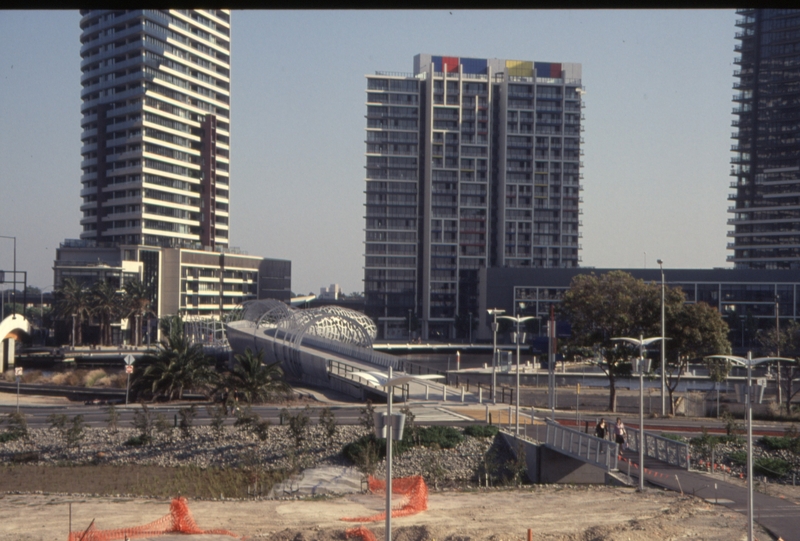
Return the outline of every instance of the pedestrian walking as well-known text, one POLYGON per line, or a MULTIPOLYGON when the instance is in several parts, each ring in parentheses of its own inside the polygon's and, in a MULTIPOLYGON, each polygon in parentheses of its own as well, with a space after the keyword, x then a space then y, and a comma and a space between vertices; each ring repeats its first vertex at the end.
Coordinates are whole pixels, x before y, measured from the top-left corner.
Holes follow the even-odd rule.
POLYGON ((614 436, 615 442, 619 445, 621 450, 627 449, 627 445, 626 441, 627 437, 626 430, 621 418, 617 417, 614 429, 614 436))
POLYGON ((595 431, 595 436, 601 439, 606 439, 607 426, 604 418, 601 418, 599 422, 596 424, 595 431))

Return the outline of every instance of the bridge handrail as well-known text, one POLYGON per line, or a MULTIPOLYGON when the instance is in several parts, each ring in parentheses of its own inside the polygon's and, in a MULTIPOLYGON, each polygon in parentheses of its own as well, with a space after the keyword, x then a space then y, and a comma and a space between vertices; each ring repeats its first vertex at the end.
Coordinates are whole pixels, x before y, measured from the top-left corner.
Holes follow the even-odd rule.
POLYGON ((562 425, 547 418, 545 445, 562 453, 577 459, 610 471, 618 470, 618 457, 619 453, 618 444, 562 425))
MULTIPOLYGON (((362 369, 344 362, 329 359, 327 362, 327 368, 329 373, 355 382, 363 386, 373 388, 380 391, 382 388, 363 378, 353 373, 362 371, 362 369)), ((409 383, 399 385, 392 386, 393 393, 399 387, 401 396, 405 398, 409 395, 409 383)))
POLYGON ((308 346, 356 360, 366 362, 379 367, 387 368, 390 366, 394 369, 399 369, 400 359, 397 357, 370 349, 317 336, 311 336, 307 335, 303 337, 303 344, 308 346))
MULTIPOLYGON (((683 469, 690 470, 689 444, 685 443, 649 433, 645 431, 645 457, 652 458, 683 469)), ((628 430, 628 445, 631 450, 638 452, 639 448, 639 430, 628 430)))

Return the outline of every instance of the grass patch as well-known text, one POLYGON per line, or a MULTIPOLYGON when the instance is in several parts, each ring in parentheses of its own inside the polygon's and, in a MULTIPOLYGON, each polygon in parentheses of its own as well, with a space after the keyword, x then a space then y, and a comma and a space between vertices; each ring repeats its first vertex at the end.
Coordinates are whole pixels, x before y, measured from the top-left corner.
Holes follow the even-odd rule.
POLYGON ((494 437, 498 434, 499 430, 498 426, 493 425, 481 424, 467 426, 464 430, 464 434, 468 436, 475 437, 490 438, 494 437))
POLYGON ((674 441, 680 442, 682 443, 686 441, 684 437, 681 436, 676 434, 666 433, 661 433, 660 436, 667 439, 674 441))
POLYGON ((756 460, 753 465, 754 472, 764 475, 771 478, 776 479, 783 477, 791 471, 791 464, 785 460, 775 457, 763 457, 756 460))
POLYGON ((276 470, 241 468, 212 468, 204 469, 194 466, 172 468, 168 467, 132 465, 120 466, 108 465, 86 466, 50 466, 26 464, 0 466, 0 492, 13 491, 31 492, 94 493, 105 495, 123 494, 137 496, 148 496, 168 498, 180 495, 195 498, 209 499, 222 497, 229 498, 245 498, 255 495, 266 496, 275 483, 283 481, 286 477, 285 472, 276 470))

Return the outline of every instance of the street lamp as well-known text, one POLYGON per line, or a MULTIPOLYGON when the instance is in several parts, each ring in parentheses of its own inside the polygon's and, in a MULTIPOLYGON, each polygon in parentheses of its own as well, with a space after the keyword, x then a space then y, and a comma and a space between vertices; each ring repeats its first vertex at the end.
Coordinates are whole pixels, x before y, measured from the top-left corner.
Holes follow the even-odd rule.
MULTIPOLYGON (((779 311, 780 295, 775 295, 775 312, 776 334, 776 356, 780 358, 780 336, 779 311)), ((782 403, 781 369, 780 363, 776 361, 776 366, 777 372, 776 376, 777 388, 777 396, 779 411, 782 403)))
POLYGON ((4 236, 0 235, 0 238, 13 239, 13 284, 14 292, 12 308, 13 312, 13 319, 16 319, 16 273, 16 237, 12 236, 4 236))
POLYGON ((645 371, 644 362, 644 348, 651 343, 661 340, 665 340, 665 337, 652 337, 644 339, 641 335, 639 339, 625 337, 611 338, 615 341, 624 341, 630 343, 639 347, 639 360, 637 369, 639 376, 639 442, 638 446, 639 456, 639 490, 641 493, 644 489, 644 451, 645 441, 643 411, 643 376, 645 371))
POLYGON ((752 352, 748 351, 747 358, 725 355, 717 355, 707 356, 706 359, 724 359, 747 368, 747 385, 746 404, 747 426, 747 472, 748 494, 748 541, 753 541, 754 537, 753 528, 753 518, 754 514, 753 507, 752 442, 752 407, 751 386, 752 366, 766 362, 777 361, 785 361, 794 362, 794 359, 790 359, 777 357, 765 357, 753 359, 752 352))
POLYGON ((521 342, 524 342, 525 334, 520 332, 520 323, 539 317, 537 316, 516 316, 500 316, 501 319, 508 319, 516 323, 516 332, 514 337, 516 344, 516 398, 515 431, 516 437, 519 437, 519 432, 520 386, 520 346, 521 342))
MULTIPOLYGON (((665 344, 662 340, 661 347, 661 412, 661 416, 666 416, 666 391, 665 368, 665 344)), ((665 336, 665 284, 663 266, 663 260, 659 259, 657 261, 661 271, 661 337, 665 336)))
POLYGON ((469 331, 469 344, 472 344, 472 311, 468 313, 469 319, 468 318, 469 331))
MULTIPOLYGON (((414 380, 429 380, 442 378, 442 375, 416 375, 404 374, 393 377, 393 370, 391 365, 388 369, 388 375, 380 372, 354 372, 350 375, 359 377, 372 383, 386 388, 387 394, 387 416, 384 423, 380 423, 385 428, 386 448, 386 508, 385 531, 385 541, 391 541, 391 512, 392 490, 392 439, 402 439, 402 432, 405 416, 401 413, 398 420, 394 419, 392 414, 393 396, 393 388, 398 385, 403 385, 414 380), (396 425, 399 429, 395 436, 392 431, 396 425)), ((376 422, 376 432, 381 426, 376 422)))
POLYGON ((409 343, 411 340, 411 325, 412 309, 408 308, 408 335, 409 343))
POLYGON ((494 404, 496 404, 496 383, 497 337, 498 327, 497 316, 505 313, 505 310, 495 308, 487 309, 487 313, 493 316, 492 330, 493 332, 493 348, 492 371, 492 375, 491 398, 494 404))

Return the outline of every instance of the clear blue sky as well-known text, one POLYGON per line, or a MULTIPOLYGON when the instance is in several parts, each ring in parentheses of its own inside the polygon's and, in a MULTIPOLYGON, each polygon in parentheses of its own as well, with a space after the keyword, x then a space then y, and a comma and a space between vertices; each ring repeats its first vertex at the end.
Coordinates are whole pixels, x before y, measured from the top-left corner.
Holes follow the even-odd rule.
MULTIPOLYGON (((232 101, 231 244, 252 254, 293 260, 293 291, 306 294, 336 281, 347 292, 363 290, 365 75, 377 70, 411 72, 413 56, 420 52, 458 56, 582 63, 585 91, 582 265, 631 269, 663 258, 666 268, 705 268, 726 266, 726 254, 733 84, 734 10, 674 11, 580 11, 444 11, 234 11, 232 17, 232 101)), ((0 235, 17 236, 17 269, 29 271, 29 283, 42 287, 52 284, 52 264, 59 241, 80 236, 80 14, 75 11, 0 11, 0 235)), ((12 242, 0 238, 0 270, 12 268, 12 242)))

